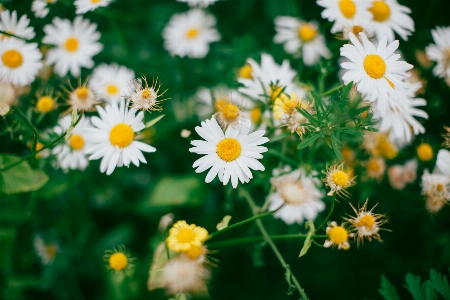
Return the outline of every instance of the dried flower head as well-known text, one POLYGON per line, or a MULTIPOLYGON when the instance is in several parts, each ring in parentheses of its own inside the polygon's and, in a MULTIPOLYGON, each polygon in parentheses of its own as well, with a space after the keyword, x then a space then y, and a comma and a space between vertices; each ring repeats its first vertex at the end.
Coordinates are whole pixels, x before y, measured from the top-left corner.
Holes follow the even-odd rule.
POLYGON ((159 93, 162 85, 157 79, 159 78, 153 79, 152 83, 149 87, 146 77, 142 76, 143 77, 133 80, 130 89, 130 94, 124 97, 130 100, 132 108, 139 110, 148 111, 162 111, 162 107, 160 105, 163 101, 168 100, 168 98, 162 99, 157 99, 164 95, 167 90, 165 90, 161 93, 159 93))
POLYGON ((324 241, 324 247, 327 248, 334 246, 338 246, 338 249, 348 250, 350 247, 350 243, 349 245, 348 239, 354 237, 354 233, 349 232, 349 231, 345 223, 342 223, 339 227, 336 222, 332 221, 334 222, 329 223, 329 225, 326 229, 326 234, 328 235, 328 239, 324 241))
POLYGON ((346 189, 356 184, 355 181, 355 177, 351 177, 351 172, 344 172, 344 165, 342 162, 340 165, 333 163, 324 174, 326 174, 326 176, 323 180, 330 189, 329 196, 331 196, 335 193, 342 197, 349 197, 350 193, 346 189))

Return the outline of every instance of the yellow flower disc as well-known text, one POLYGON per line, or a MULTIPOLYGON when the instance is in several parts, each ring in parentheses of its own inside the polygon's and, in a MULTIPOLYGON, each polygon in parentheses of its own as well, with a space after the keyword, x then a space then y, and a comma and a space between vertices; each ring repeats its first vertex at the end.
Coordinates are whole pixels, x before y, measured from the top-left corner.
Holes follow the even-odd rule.
POLYGON ((66 41, 64 45, 67 51, 71 52, 75 52, 79 47, 79 43, 77 39, 73 37, 69 37, 66 41))
POLYGON ((239 77, 248 79, 252 79, 252 69, 251 65, 247 64, 240 68, 239 73, 239 77))
POLYGON ((370 54, 365 57, 364 62, 364 68, 366 72, 371 78, 378 79, 383 77, 386 71, 386 64, 382 58, 378 55, 374 54, 370 54))
POLYGON ((176 237, 177 241, 181 243, 189 243, 195 240, 195 234, 191 228, 183 228, 181 229, 180 229, 176 237))
POLYGON ((375 223, 375 221, 374 217, 370 214, 367 214, 359 218, 354 224, 356 227, 360 227, 364 226, 368 229, 371 230, 373 227, 375 223))
POLYGON ((380 164, 379 164, 377 159, 376 158, 372 158, 368 161, 367 166, 368 171, 375 172, 379 172, 381 168, 380 164))
POLYGON ((345 172, 341 171, 336 171, 331 175, 331 179, 333 183, 334 183, 338 186, 343 186, 343 187, 347 186, 348 182, 349 179, 347 174, 345 172))
POLYGON ((185 252, 186 255, 191 259, 197 259, 204 254, 204 250, 202 246, 198 246, 192 245, 190 249, 185 252))
POLYGON ((353 1, 349 0, 341 0, 339 3, 339 7, 343 15, 347 18, 351 18, 355 15, 356 11, 356 6, 353 1))
POLYGON ((230 103, 231 104, 227 104, 223 111, 222 110, 223 115, 226 119, 231 121, 236 119, 239 116, 240 112, 239 108, 235 105, 230 103))
POLYGON ((308 24, 305 24, 301 26, 300 27, 298 30, 298 34, 300 39, 305 42, 308 42, 314 39, 317 33, 317 30, 312 26, 308 24))
POLYGON ((373 7, 368 10, 373 14, 373 19, 374 21, 383 22, 390 18, 390 7, 383 1, 376 1, 373 3, 373 7))
POLYGON ((142 97, 146 99, 150 98, 152 95, 152 91, 148 89, 144 89, 141 94, 142 97))
POLYGON ((117 86, 112 84, 107 86, 107 90, 108 94, 117 94, 119 90, 117 86))
POLYGON ((189 29, 186 33, 186 37, 189 39, 192 39, 198 36, 199 32, 199 29, 195 28, 193 28, 189 29))
POLYGON ((95 3, 93 4, 98 3, 102 0, 91 0, 91 3, 95 3))
POLYGON ((340 226, 331 227, 327 234, 332 242, 337 245, 342 243, 347 242, 348 238, 348 232, 344 227, 340 226))
POLYGON ((128 259, 124 253, 120 252, 116 252, 111 255, 109 259, 109 264, 111 268, 117 271, 120 271, 126 268, 128 264, 128 259))
POLYGON ((78 98, 83 99, 87 98, 89 93, 89 89, 85 87, 80 87, 76 89, 76 94, 78 98))
POLYGON ((121 123, 116 125, 111 129, 110 134, 110 141, 113 146, 117 146, 121 148, 124 148, 128 146, 133 142, 134 138, 134 134, 133 130, 130 125, 123 123, 121 123))
POLYGON ((44 96, 40 98, 39 98, 37 102, 36 107, 41 113, 45 113, 49 112, 54 108, 55 104, 55 102, 53 98, 49 96, 44 96))
POLYGON ((11 50, 6 50, 2 56, 2 60, 4 65, 10 68, 15 68, 20 67, 23 63, 23 57, 21 53, 18 51, 13 49, 11 50))
POLYGON ((85 142, 82 136, 77 134, 73 134, 70 139, 69 144, 71 148, 75 150, 79 150, 82 149, 85 143, 85 142))
POLYGON ((422 143, 417 149, 417 154, 420 160, 423 161, 430 161, 433 157, 433 150, 431 146, 427 143, 422 143))
POLYGON ((216 151, 219 157, 223 160, 227 162, 229 162, 233 161, 239 157, 242 149, 239 141, 233 138, 225 138, 218 143, 216 151))

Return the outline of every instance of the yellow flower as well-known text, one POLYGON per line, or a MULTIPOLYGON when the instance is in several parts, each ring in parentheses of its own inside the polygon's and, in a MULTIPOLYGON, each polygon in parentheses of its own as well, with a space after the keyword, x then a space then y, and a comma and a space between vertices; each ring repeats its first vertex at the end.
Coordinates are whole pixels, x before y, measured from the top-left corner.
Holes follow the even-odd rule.
POLYGON ((123 272, 132 267, 132 264, 130 263, 133 259, 129 257, 129 255, 126 251, 125 247, 122 245, 117 248, 119 249, 107 250, 105 253, 104 259, 107 263, 107 268, 116 272, 117 273, 123 272))
POLYGON ((325 182, 326 186, 330 187, 330 191, 327 195, 331 196, 335 193, 340 196, 349 197, 350 193, 346 191, 347 188, 355 185, 355 177, 351 176, 352 172, 345 172, 343 163, 339 165, 335 163, 330 166, 326 172, 325 171, 326 177, 322 180, 325 182))
POLYGON ((194 224, 188 224, 183 220, 182 220, 175 223, 169 231, 169 235, 166 240, 168 248, 174 251, 179 252, 185 252, 189 250, 194 246, 200 247, 205 240, 207 239, 208 235, 208 231, 202 227, 197 226, 194 224))
POLYGON ((432 159, 434 154, 433 152, 433 148, 427 143, 423 143, 418 146, 417 151, 418 158, 422 161, 426 162, 431 160, 432 159))
POLYGON ((338 249, 348 250, 350 247, 350 243, 349 245, 348 238, 354 237, 354 233, 350 233, 343 222, 339 227, 335 221, 334 223, 334 221, 329 224, 331 225, 326 228, 326 234, 328 235, 329 239, 327 239, 324 243, 324 248, 328 248, 332 246, 338 246, 338 249))

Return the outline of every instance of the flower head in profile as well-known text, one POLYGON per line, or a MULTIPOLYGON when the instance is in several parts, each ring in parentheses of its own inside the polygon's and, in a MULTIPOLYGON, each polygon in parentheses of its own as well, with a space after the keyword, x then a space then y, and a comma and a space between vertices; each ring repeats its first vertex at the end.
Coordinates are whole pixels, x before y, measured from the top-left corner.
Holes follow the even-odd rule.
MULTIPOLYGON (((0 30, 14 35, 21 38, 28 39, 33 39, 35 36, 34 28, 29 26, 30 20, 26 15, 22 15, 18 21, 18 19, 16 11, 11 12, 7 10, 3 10, 0 15, 0 30)), ((10 38, 10 36, 0 34, 1 39, 10 38)))
POLYGON ((423 174, 421 179, 422 193, 425 197, 426 209, 431 213, 437 213, 444 205, 449 204, 450 198, 450 177, 447 175, 436 173, 429 173, 427 169, 423 174))
POLYGON ((131 91, 129 93, 125 98, 129 99, 131 103, 131 107, 137 110, 148 111, 162 111, 161 103, 168 99, 161 99, 160 97, 165 94, 166 90, 160 93, 160 91, 162 84, 157 80, 159 79, 154 79, 151 85, 149 87, 146 77, 142 75, 142 79, 136 79, 132 81, 131 91))
POLYGON ((354 237, 354 233, 349 232, 347 224, 343 223, 340 225, 336 225, 338 224, 334 221, 330 223, 329 222, 329 226, 326 229, 326 233, 328 237, 328 238, 324 243, 324 247, 327 248, 334 246, 337 246, 340 251, 340 249, 347 250, 350 248, 350 244, 348 241, 349 238, 353 238, 354 237))
POLYGON ((170 249, 177 252, 184 252, 188 251, 193 247, 201 247, 203 243, 208 237, 208 232, 205 228, 197 226, 194 224, 187 224, 185 220, 180 220, 175 223, 169 231, 169 235, 166 240, 167 246, 170 249))
POLYGON ((303 109, 311 114, 314 112, 313 105, 308 101, 300 97, 293 91, 289 97, 285 92, 275 99, 273 109, 273 115, 275 120, 277 121, 281 120, 282 126, 286 126, 292 133, 296 132, 300 137, 306 132, 307 127, 305 126, 308 122, 308 119, 302 114, 297 109, 303 109))
POLYGON ((348 197, 350 194, 346 189, 356 184, 355 181, 355 177, 351 177, 351 172, 345 172, 343 163, 338 165, 335 163, 330 166, 326 172, 324 172, 326 176, 323 180, 325 182, 326 186, 330 188, 329 197, 336 193, 338 195, 342 197, 348 197))
POLYGON ((220 40, 220 33, 215 29, 216 22, 215 17, 200 9, 191 9, 188 12, 174 15, 164 29, 162 34, 164 39, 164 47, 171 55, 183 57, 196 58, 202 58, 206 56, 209 51, 209 44, 220 40))
POLYGON ((221 126, 221 127, 225 129, 229 126, 234 126, 232 127, 238 128, 241 126, 245 126, 247 122, 246 118, 243 114, 243 108, 238 105, 238 101, 235 96, 235 94, 230 94, 230 96, 221 97, 214 100, 214 104, 216 111, 214 115, 216 119, 221 126))
POLYGON ((445 79, 450 86, 450 27, 438 27, 431 31, 434 43, 427 46, 425 50, 427 56, 431 61, 435 61, 437 64, 433 69, 433 74, 440 77, 445 79))
POLYGON ((351 204, 350 205, 357 216, 350 216, 344 219, 353 227, 349 230, 356 233, 356 236, 358 243, 363 242, 364 238, 370 241, 373 239, 371 238, 381 241, 380 235, 379 234, 380 226, 386 223, 387 220, 384 214, 375 214, 371 211, 378 205, 375 205, 371 210, 367 211, 368 199, 361 208, 357 209, 351 204))
POLYGON ((123 100, 120 104, 112 102, 104 108, 97 106, 97 110, 100 117, 93 116, 91 119, 94 128, 89 128, 85 139, 90 142, 90 146, 86 149, 86 153, 91 154, 88 159, 93 160, 102 158, 100 166, 100 171, 110 176, 116 167, 128 166, 132 163, 139 167, 140 162, 146 163, 146 159, 141 152, 156 152, 155 148, 142 142, 136 140, 135 132, 143 130, 146 127, 142 121, 144 117, 143 111, 136 114, 136 109, 128 109, 123 100))
POLYGON ((54 70, 61 78, 70 72, 72 76, 79 77, 82 67, 91 68, 94 66, 93 56, 97 54, 103 49, 103 45, 98 42, 100 38, 100 33, 96 31, 98 25, 92 24, 87 20, 84 20, 80 15, 74 19, 73 23, 67 19, 54 18, 52 24, 44 26, 45 35, 42 41, 44 43, 56 46, 48 51, 46 62, 48 64, 54 64, 54 70))
POLYGON ((90 111, 94 110, 95 105, 100 104, 100 100, 97 93, 88 86, 88 80, 82 83, 80 78, 78 81, 78 86, 75 88, 72 87, 70 81, 68 81, 69 89, 65 88, 65 90, 68 95, 67 104, 70 106, 69 111, 75 110, 80 111, 90 111))
POLYGON ((76 8, 76 14, 84 14, 89 11, 92 11, 99 7, 104 7, 108 5, 113 0, 75 0, 74 4, 76 8))
POLYGON ((116 62, 109 65, 105 64, 101 64, 96 67, 93 71, 92 77, 90 79, 88 85, 98 94, 100 98, 110 101, 117 102, 124 96, 127 89, 131 80, 133 80, 135 75, 133 71, 123 66, 119 66, 116 62))
POLYGON ((126 272, 134 266, 131 262, 135 259, 131 258, 124 245, 120 245, 117 249, 109 250, 105 251, 104 260, 107 264, 107 268, 112 271, 113 271, 117 274, 126 272))
POLYGON ((50 9, 49 9, 48 5, 56 2, 58 0, 33 0, 32 4, 31 9, 34 13, 37 18, 45 18, 48 14, 50 9))
POLYGON ((266 143, 270 140, 264 136, 265 130, 259 130, 249 134, 251 124, 248 119, 246 124, 238 128, 229 125, 224 134, 214 116, 209 120, 205 121, 195 128, 196 132, 205 140, 194 140, 190 142, 194 147, 188 151, 205 155, 193 163, 193 166, 198 174, 210 168, 206 177, 205 182, 210 183, 217 175, 224 186, 231 180, 233 188, 237 187, 239 181, 242 183, 246 183, 253 177, 250 169, 264 171, 264 166, 257 160, 263 157, 261 153, 266 152, 267 148, 259 145, 266 143))

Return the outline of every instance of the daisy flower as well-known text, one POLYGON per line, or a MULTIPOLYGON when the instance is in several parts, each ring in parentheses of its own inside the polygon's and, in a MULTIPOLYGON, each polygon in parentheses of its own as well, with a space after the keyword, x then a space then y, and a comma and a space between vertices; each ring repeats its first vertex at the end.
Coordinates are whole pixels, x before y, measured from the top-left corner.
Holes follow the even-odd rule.
POLYGON ((285 205, 276 212, 274 216, 281 219, 288 225, 295 223, 301 224, 304 220, 314 220, 317 216, 317 214, 325 209, 325 205, 321 200, 324 193, 317 188, 321 185, 319 181, 307 175, 305 170, 301 169, 297 169, 290 173, 271 179, 271 183, 275 188, 275 192, 269 195, 270 205, 269 210, 279 209, 281 205, 285 205))
POLYGON ((36 109, 39 113, 44 114, 48 113, 53 110, 59 105, 57 105, 57 101, 59 96, 54 97, 52 91, 48 91, 44 93, 38 92, 36 92, 37 101, 36 102, 36 109))
POLYGON ((37 18, 45 18, 48 14, 49 12, 49 8, 47 7, 49 3, 54 3, 58 0, 33 0, 32 4, 31 9, 34 13, 37 18))
POLYGON ((80 81, 78 87, 74 89, 72 87, 72 91, 67 90, 68 94, 68 100, 67 102, 70 106, 69 111, 75 110, 80 111, 89 111, 93 109, 95 105, 100 103, 98 96, 93 90, 88 87, 86 82, 82 84, 80 81))
POLYGON ((431 44, 425 48, 426 54, 430 60, 437 62, 437 65, 433 69, 433 74, 447 80, 450 78, 450 27, 438 27, 431 31, 433 39, 435 44, 431 44))
POLYGON ((369 10, 373 16, 373 21, 375 25, 375 32, 378 40, 382 40, 383 36, 387 36, 389 42, 394 41, 394 30, 403 40, 407 40, 409 35, 411 35, 414 30, 414 22, 408 14, 412 12, 408 7, 398 4, 397 0, 375 0, 369 10))
POLYGON ((230 95, 234 95, 237 91, 231 89, 224 85, 218 85, 218 86, 211 88, 202 87, 198 89, 195 95, 196 106, 196 110, 199 117, 203 119, 208 118, 215 113, 215 102, 222 99, 229 100, 230 95))
POLYGON ((97 54, 103 49, 103 45, 97 42, 100 38, 100 33, 96 31, 97 25, 91 23, 87 20, 83 20, 82 16, 77 16, 72 24, 68 19, 61 19, 57 17, 53 19, 53 23, 44 26, 45 35, 42 41, 44 43, 57 46, 48 51, 46 62, 48 64, 55 64, 54 68, 56 73, 62 78, 70 71, 72 76, 77 77, 80 75, 81 67, 91 68, 95 65, 92 57, 97 54))
MULTIPOLYGON (((26 15, 22 15, 18 21, 17 16, 17 12, 15 11, 11 12, 7 10, 1 12, 0 19, 0 31, 4 31, 19 37, 26 39, 30 39, 34 38, 35 34, 33 27, 28 27, 30 21, 26 15)), ((0 35, 2 39, 10 37, 7 35, 0 35)))
POLYGON ((243 108, 238 105, 238 101, 236 98, 236 94, 231 94, 225 97, 215 98, 214 105, 216 109, 216 113, 214 115, 221 127, 225 130, 228 126, 232 126, 237 128, 248 125, 246 116, 244 116, 243 112, 243 108))
POLYGON ((89 11, 92 11, 99 7, 104 7, 108 5, 113 0, 75 0, 74 4, 76 8, 76 14, 84 14, 89 11))
POLYGON ((0 42, 0 55, 1 59, 0 66, 0 79, 5 83, 10 83, 19 86, 24 86, 29 84, 34 81, 35 78, 42 66, 42 62, 41 61, 42 55, 38 48, 38 43, 27 43, 14 37, 13 39, 5 39, 0 42))
POLYGON ((168 99, 158 99, 158 97, 161 97, 166 91, 159 93, 162 84, 158 82, 158 79, 155 80, 154 79, 150 87, 148 84, 145 76, 143 76, 142 79, 136 79, 131 82, 131 89, 130 94, 124 97, 131 101, 131 107, 137 110, 150 111, 162 111, 161 103, 168 99), (144 85, 141 83, 144 82, 144 85))
POLYGON ((352 19, 349 23, 346 23, 343 27, 342 34, 342 38, 346 40, 349 40, 349 33, 353 33, 356 37, 359 37, 359 33, 363 32, 366 36, 370 38, 374 37, 375 33, 375 25, 373 21, 369 18, 363 18, 360 17, 352 19))
MULTIPOLYGON (((52 151, 52 154, 56 155, 58 166, 66 172, 70 169, 75 170, 85 170, 88 165, 88 160, 85 151, 88 146, 86 142, 86 137, 87 133, 86 129, 91 127, 90 120, 86 117, 82 117, 78 123, 73 129, 70 136, 65 143, 57 145, 52 151)), ((68 130, 72 121, 72 115, 67 115, 58 121, 58 125, 54 130, 55 133, 59 135, 68 130)))
POLYGON ((381 180, 383 176, 386 169, 386 165, 385 160, 381 157, 372 157, 364 163, 367 170, 367 173, 369 177, 377 180, 381 180))
POLYGON ((198 58, 202 58, 206 56, 209 51, 209 44, 220 40, 220 34, 215 28, 216 20, 213 16, 200 9, 191 9, 188 12, 174 15, 164 29, 162 33, 164 40, 164 47, 172 55, 177 55, 181 57, 198 58))
POLYGON ((450 177, 446 175, 434 173, 430 174, 426 169, 422 176, 421 181, 422 191, 422 195, 425 195, 426 209, 431 213, 435 213, 439 211, 444 205, 449 203, 450 199, 450 177))
POLYGON ((208 232, 205 228, 197 226, 194 224, 187 224, 185 220, 180 220, 175 223, 169 231, 169 235, 166 240, 168 248, 174 251, 179 252, 184 252, 189 250, 193 246, 201 246, 208 236, 208 232))
POLYGON ((389 95, 394 100, 398 100, 400 94, 396 92, 407 89, 407 84, 400 80, 409 76, 406 72, 413 66, 403 61, 397 61, 401 56, 393 52, 398 48, 399 44, 398 39, 388 45, 386 35, 379 43, 377 48, 369 41, 364 33, 359 34, 362 41, 362 45, 353 33, 349 33, 349 37, 353 45, 347 44, 341 47, 340 52, 341 56, 348 58, 350 62, 341 63, 341 67, 348 70, 342 77, 345 85, 351 82, 357 85, 357 90, 361 93, 363 98, 372 102, 376 100, 387 102, 389 101, 389 95))
POLYGON ((190 7, 198 7, 205 8, 214 3, 218 1, 219 0, 176 0, 179 2, 183 2, 187 3, 190 7))
POLYGON ((354 233, 350 233, 345 223, 342 223, 339 227, 335 221, 332 221, 326 229, 326 234, 328 235, 328 239, 324 241, 324 247, 327 248, 334 246, 338 246, 338 249, 348 250, 350 247, 350 243, 349 245, 348 239, 354 237, 354 233))
POLYGON ((350 195, 346 190, 347 188, 352 186, 356 184, 355 181, 355 177, 351 177, 351 172, 345 173, 343 164, 339 165, 335 163, 330 166, 326 172, 324 172, 326 176, 323 180, 325 182, 326 186, 330 188, 329 197, 336 193, 337 195, 342 196, 348 197, 350 195))
POLYGON ((265 130, 258 130, 248 135, 251 121, 247 120, 247 125, 236 128, 229 126, 224 134, 214 116, 212 118, 201 123, 201 127, 197 126, 194 130, 206 141, 200 140, 194 140, 190 142, 194 147, 189 149, 190 152, 206 155, 194 162, 193 166, 196 172, 200 173, 210 168, 205 180, 206 184, 210 182, 218 175, 220 181, 225 185, 231 180, 233 188, 236 188, 239 180, 243 183, 247 182, 253 177, 250 169, 263 171, 266 168, 257 160, 263 157, 261 153, 266 152, 268 148, 259 146, 269 141, 268 137, 263 137, 265 130))
POLYGON ((314 22, 309 23, 293 17, 284 16, 275 18, 276 29, 277 33, 274 38, 274 42, 277 43, 284 44, 284 48, 287 53, 294 54, 301 54, 304 64, 308 66, 311 66, 317 63, 321 57, 327 58, 331 58, 331 53, 326 46, 323 35, 318 33, 318 25, 314 22))
POLYGON ((357 239, 358 244, 364 240, 364 238, 368 239, 370 242, 373 238, 379 241, 381 241, 379 234, 380 226, 386 223, 387 220, 384 214, 376 214, 372 213, 373 209, 378 205, 375 205, 371 210, 367 211, 368 199, 358 211, 351 203, 350 205, 357 216, 345 218, 345 221, 349 222, 353 228, 352 227, 351 231, 355 231, 357 239))
POLYGON ((101 64, 94 69, 88 85, 102 98, 109 101, 119 101, 124 94, 128 87, 130 82, 134 79, 135 75, 133 71, 123 66, 119 66, 116 62, 109 65, 105 64, 101 64))
POLYGON ((127 109, 123 100, 120 104, 114 103, 110 103, 104 108, 97 106, 97 110, 100 118, 95 116, 91 118, 91 122, 96 128, 87 129, 86 141, 91 142, 85 153, 91 154, 89 158, 91 160, 102 158, 100 166, 100 171, 110 176, 116 167, 129 166, 131 162, 138 167, 141 162, 146 164, 146 160, 141 151, 146 152, 156 152, 155 148, 151 146, 135 140, 135 133, 142 130, 146 127, 142 121, 144 116, 143 112, 136 113, 135 109, 127 109))
POLYGON ((38 235, 33 238, 33 245, 35 249, 37 255, 40 259, 42 264, 45 265, 50 265, 55 259, 60 249, 57 243, 53 242, 49 243, 45 242, 43 238, 38 235))
POLYGON ((323 18, 328 20, 334 23, 331 29, 331 33, 341 32, 345 25, 350 23, 353 19, 371 19, 372 17, 368 10, 371 6, 371 1, 363 0, 317 0, 318 5, 325 8, 321 15, 323 18))
POLYGON ((444 149, 440 149, 437 156, 436 166, 441 173, 445 175, 450 176, 450 151, 444 149))

